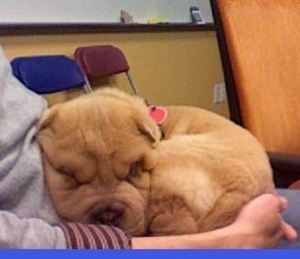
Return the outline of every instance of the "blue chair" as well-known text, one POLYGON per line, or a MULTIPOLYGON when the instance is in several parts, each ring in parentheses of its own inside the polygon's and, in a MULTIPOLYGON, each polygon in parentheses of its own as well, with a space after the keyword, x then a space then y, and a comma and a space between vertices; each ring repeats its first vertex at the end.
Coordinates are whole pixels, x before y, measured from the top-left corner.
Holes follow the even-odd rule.
POLYGON ((15 77, 19 79, 27 88, 39 94, 47 94, 82 87, 85 92, 87 93, 91 92, 91 88, 86 83, 84 75, 75 60, 63 55, 42 55, 38 56, 18 57, 11 61, 12 70, 15 77))

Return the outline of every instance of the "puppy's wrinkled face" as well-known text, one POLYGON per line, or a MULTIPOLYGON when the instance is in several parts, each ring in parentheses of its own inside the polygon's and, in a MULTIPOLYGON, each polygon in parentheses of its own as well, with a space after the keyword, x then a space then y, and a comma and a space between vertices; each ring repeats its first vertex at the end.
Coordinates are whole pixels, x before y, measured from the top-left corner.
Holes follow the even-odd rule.
POLYGON ((156 159, 152 145, 160 139, 160 132, 157 126, 148 115, 147 107, 137 97, 130 97, 116 90, 100 90, 99 92, 58 105, 47 111, 42 118, 39 127, 37 138, 42 148, 46 179, 54 205, 59 215, 66 221, 89 222, 94 222, 113 225, 121 228, 129 234, 137 236, 145 234, 147 226, 147 201, 150 183, 150 176, 149 171, 155 164, 156 159))

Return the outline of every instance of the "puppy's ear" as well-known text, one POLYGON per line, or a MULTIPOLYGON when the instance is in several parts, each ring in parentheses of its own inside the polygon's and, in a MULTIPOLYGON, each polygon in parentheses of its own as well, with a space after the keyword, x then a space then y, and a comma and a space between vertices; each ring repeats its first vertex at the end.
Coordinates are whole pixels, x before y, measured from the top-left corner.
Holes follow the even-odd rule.
POLYGON ((44 129, 48 128, 52 123, 55 118, 58 114, 59 105, 56 105, 50 108, 46 111, 44 113, 38 123, 38 128, 37 126, 38 132, 39 132, 43 130, 44 129))
POLYGON ((158 125, 149 117, 147 116, 138 116, 136 122, 138 128, 140 132, 148 137, 153 144, 157 143, 161 138, 161 132, 158 125))

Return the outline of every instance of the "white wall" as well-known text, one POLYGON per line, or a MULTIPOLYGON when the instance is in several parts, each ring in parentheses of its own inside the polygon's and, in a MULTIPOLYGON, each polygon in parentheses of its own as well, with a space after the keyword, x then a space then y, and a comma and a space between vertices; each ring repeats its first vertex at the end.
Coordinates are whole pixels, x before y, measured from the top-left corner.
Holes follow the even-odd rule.
POLYGON ((208 22, 212 22, 209 0, 21 0, 0 0, 0 23, 73 23, 111 23, 120 21, 120 9, 127 10, 133 17, 135 22, 147 22, 148 19, 159 16, 166 18, 168 22, 190 22, 189 6, 198 6, 202 11, 204 19, 208 22))

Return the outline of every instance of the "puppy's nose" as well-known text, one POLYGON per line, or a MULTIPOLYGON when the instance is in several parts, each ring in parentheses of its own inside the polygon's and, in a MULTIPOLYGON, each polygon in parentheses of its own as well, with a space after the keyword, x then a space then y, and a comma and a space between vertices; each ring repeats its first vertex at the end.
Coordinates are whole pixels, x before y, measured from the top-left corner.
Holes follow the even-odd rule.
POLYGON ((93 215, 93 221, 103 224, 108 225, 114 226, 118 226, 121 221, 123 215, 125 210, 125 206, 121 204, 117 203, 119 204, 112 204, 111 206, 105 207, 97 212, 97 213, 93 215))

